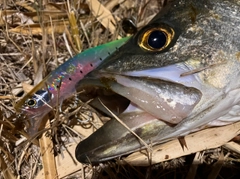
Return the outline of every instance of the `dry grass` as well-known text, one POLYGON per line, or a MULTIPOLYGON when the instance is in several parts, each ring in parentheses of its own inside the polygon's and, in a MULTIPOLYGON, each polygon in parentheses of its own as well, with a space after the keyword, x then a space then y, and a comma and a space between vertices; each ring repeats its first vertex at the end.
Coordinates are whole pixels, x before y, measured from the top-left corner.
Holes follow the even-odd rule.
MULTIPOLYGON (((108 118, 98 115, 95 111, 79 101, 76 93, 64 103, 60 112, 48 114, 46 121, 51 130, 43 131, 35 138, 29 137, 24 130, 26 123, 24 117, 17 114, 13 106, 16 102, 45 76, 69 58, 83 50, 127 35, 121 29, 121 18, 133 18, 136 24, 140 27, 147 23, 161 7, 161 2, 156 0, 146 1, 135 0, 131 1, 95 1, 93 7, 89 1, 63 1, 59 3, 52 1, 34 1, 18 0, 12 1, 0 0, 1 4, 0 17, 0 111, 0 178, 10 179, 19 178, 145 178, 201 178, 205 176, 223 178, 232 178, 238 176, 239 165, 240 147, 237 143, 228 141, 239 133, 239 123, 220 129, 228 132, 225 136, 214 138, 210 138, 214 131, 213 129, 204 133, 198 133, 200 138, 195 137, 193 142, 187 140, 188 149, 182 150, 171 146, 180 146, 176 140, 152 149, 153 162, 158 164, 147 167, 138 167, 146 161, 145 155, 136 153, 125 159, 128 165, 120 161, 102 164, 98 166, 86 166, 79 163, 74 159, 74 151, 77 143, 88 136, 105 122, 108 118), (204 137, 212 140, 203 141, 204 137), (198 140, 199 146, 193 144, 198 140), (209 149, 202 152, 203 149, 209 149)), ((219 135, 214 132, 214 136, 219 135)))

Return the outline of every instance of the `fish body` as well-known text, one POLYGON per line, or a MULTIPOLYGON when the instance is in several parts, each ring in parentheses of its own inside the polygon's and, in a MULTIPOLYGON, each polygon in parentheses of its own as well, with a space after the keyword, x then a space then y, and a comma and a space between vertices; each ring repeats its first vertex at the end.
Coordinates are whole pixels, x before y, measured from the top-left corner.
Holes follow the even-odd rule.
POLYGON ((50 111, 64 100, 76 92, 75 85, 88 73, 94 69, 108 56, 119 48, 123 44, 130 38, 126 37, 119 40, 114 41, 92 48, 88 49, 83 52, 78 54, 61 65, 57 69, 53 71, 48 75, 26 95, 19 101, 15 107, 16 109, 26 115, 31 125, 29 128, 29 133, 32 134, 36 133, 42 121, 42 118, 50 111))
MULTIPOLYGON (((226 125, 240 120, 240 40, 240 2, 236 0, 176 0, 158 14, 149 24, 144 27, 116 52, 111 55, 94 70, 78 83, 78 90, 87 87, 105 88, 131 101, 125 111, 118 116, 126 125, 148 144, 155 145, 206 127, 226 125)), ((112 119, 85 140, 79 143, 76 149, 76 158, 83 163, 97 163, 125 155, 144 148, 144 144, 116 120, 112 119)))

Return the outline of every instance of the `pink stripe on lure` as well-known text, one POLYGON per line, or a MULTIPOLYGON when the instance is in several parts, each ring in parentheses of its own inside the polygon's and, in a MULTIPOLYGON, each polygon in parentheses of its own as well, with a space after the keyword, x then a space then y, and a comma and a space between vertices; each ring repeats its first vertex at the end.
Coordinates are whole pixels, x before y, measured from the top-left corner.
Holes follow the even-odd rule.
POLYGON ((72 95, 75 91, 75 85, 87 74, 93 70, 101 64, 106 58, 118 48, 124 44, 130 37, 126 37, 119 40, 117 40, 92 48, 88 49, 83 52, 78 54, 61 65, 55 70, 48 75, 37 85, 17 103, 15 107, 17 111, 21 112, 27 116, 31 125, 28 130, 31 135, 36 133, 42 121, 42 118, 54 107, 65 99, 72 95))

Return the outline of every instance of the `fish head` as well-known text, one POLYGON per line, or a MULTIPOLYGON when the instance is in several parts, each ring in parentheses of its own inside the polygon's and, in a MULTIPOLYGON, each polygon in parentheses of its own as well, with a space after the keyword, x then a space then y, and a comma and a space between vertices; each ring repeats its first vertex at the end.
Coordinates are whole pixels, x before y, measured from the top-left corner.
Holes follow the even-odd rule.
MULTIPOLYGON (((240 83, 239 79, 240 61, 240 44, 238 40, 240 32, 239 25, 240 5, 238 1, 204 0, 182 0, 174 2, 164 9, 147 25, 138 32, 124 45, 118 51, 110 56, 96 69, 89 74, 78 84, 78 88, 104 88, 130 101, 121 114, 113 113, 129 127, 124 126, 114 119, 108 122, 86 139, 79 143, 76 149, 76 158, 83 163, 97 163, 125 155, 145 147, 141 141, 131 132, 134 132, 148 144, 154 145, 205 127, 214 121, 232 122, 240 120, 238 116, 230 115, 238 104, 240 83)), ((111 107, 111 105, 105 105, 105 101, 100 102, 105 107, 111 107)))

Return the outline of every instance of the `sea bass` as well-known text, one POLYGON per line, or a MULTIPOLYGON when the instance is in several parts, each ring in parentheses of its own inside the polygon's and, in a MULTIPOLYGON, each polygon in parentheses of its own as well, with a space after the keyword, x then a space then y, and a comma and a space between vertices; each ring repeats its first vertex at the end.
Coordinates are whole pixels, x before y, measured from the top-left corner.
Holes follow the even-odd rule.
POLYGON ((42 122, 42 118, 50 111, 56 106, 62 104, 63 100, 68 98, 76 92, 75 85, 87 74, 94 69, 105 60, 105 58, 115 51, 129 39, 129 37, 127 37, 117 40, 92 48, 88 49, 83 52, 78 54, 61 65, 57 69, 53 71, 48 75, 37 85, 27 94, 19 101, 15 107, 17 111, 18 111, 25 115, 29 121, 28 131, 30 135, 34 135, 38 130, 42 122))
MULTIPOLYGON (((113 112, 135 133, 148 144, 155 145, 206 127, 226 125, 240 120, 240 13, 240 0, 175 0, 161 11, 151 22, 139 31, 124 45, 116 52, 105 59, 97 68, 87 75, 78 84, 78 90, 85 89, 89 91, 105 90, 105 95, 112 94, 130 101, 121 105, 120 99, 117 105, 122 107, 122 112, 113 112)), ((142 142, 125 127, 113 118, 86 139, 79 143, 76 149, 76 158, 83 163, 97 163, 125 155, 138 150, 146 148, 142 142)), ((96 106, 111 107, 106 98, 100 97, 105 100, 99 102, 96 106)), ((84 97, 85 101, 86 95, 93 96, 87 93, 84 97)))

